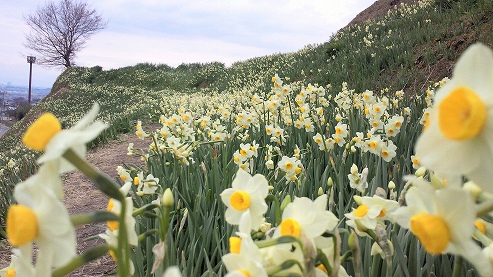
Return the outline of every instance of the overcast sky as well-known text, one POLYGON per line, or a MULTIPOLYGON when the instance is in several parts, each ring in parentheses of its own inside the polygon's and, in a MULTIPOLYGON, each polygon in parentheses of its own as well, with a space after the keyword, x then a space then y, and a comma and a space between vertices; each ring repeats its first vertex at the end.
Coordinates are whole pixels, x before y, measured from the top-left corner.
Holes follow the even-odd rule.
MULTIPOLYGON (((376 1, 374 0, 133 0, 88 0, 87 2, 108 21, 108 27, 90 38, 86 46, 77 56, 75 60, 77 65, 89 67, 99 65, 106 69, 118 68, 144 62, 159 64, 163 63, 175 67, 183 63, 220 61, 228 65, 234 62, 271 54, 291 52, 302 49, 305 45, 326 42, 331 35, 344 26, 360 12, 376 1)), ((21 0, 3 0, 0 4, 0 84, 6 85, 9 81, 12 85, 27 86, 29 78, 29 65, 26 60, 26 55, 37 55, 23 46, 25 36, 30 30, 23 20, 23 16, 34 12, 39 5, 44 5, 45 1, 21 0)), ((51 87, 57 76, 62 72, 63 68, 51 69, 34 64, 32 85, 38 87, 51 87)))

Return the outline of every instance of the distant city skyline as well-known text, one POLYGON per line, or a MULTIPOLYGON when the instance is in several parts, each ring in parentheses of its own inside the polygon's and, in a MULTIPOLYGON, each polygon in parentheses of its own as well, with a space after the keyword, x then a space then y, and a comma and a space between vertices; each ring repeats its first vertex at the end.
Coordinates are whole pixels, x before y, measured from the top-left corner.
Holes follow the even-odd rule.
MULTIPOLYGON (((175 67, 183 63, 219 61, 228 66, 234 62, 267 55, 297 51, 309 44, 323 43, 329 40, 330 36, 346 25, 360 12, 375 2, 375 0, 282 0, 272 1, 250 0, 238 0, 233 3, 225 0, 169 0, 165 1, 151 0, 142 1, 132 0, 90 0, 86 1, 108 22, 108 27, 90 38, 85 48, 76 56, 75 61, 77 65, 89 67, 100 65, 105 70, 129 66, 146 62, 157 64, 165 64, 175 67)), ((10 83, 14 86, 28 85, 29 75, 29 66, 25 56, 38 54, 23 47, 26 33, 31 32, 22 17, 36 11, 37 5, 44 5, 44 1, 14 0, 0 3, 0 85, 10 83)), ((32 86, 50 88, 63 69, 48 68, 33 64, 32 86)))

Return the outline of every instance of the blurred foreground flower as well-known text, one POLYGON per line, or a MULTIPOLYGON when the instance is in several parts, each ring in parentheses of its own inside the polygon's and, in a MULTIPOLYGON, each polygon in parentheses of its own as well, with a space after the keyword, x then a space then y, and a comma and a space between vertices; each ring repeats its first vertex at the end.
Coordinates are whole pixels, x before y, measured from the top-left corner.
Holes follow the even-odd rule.
POLYGON ((489 276, 493 269, 487 257, 481 254, 481 249, 474 241, 472 237, 475 228, 476 212, 476 208, 473 200, 470 194, 466 191, 458 189, 446 189, 434 190, 431 184, 422 180, 415 179, 413 182, 414 186, 407 191, 405 198, 408 206, 398 208, 392 215, 397 223, 403 227, 409 229, 420 241, 428 253, 437 255, 446 253, 460 255, 473 264, 482 275, 489 276))
POLYGON ((19 264, 32 264, 33 247, 32 243, 35 242, 38 248, 37 258, 33 276, 51 276, 52 268, 61 266, 69 262, 76 254, 76 241, 75 232, 69 217, 68 212, 64 206, 50 189, 41 185, 43 182, 36 174, 24 182, 17 185, 14 192, 14 197, 18 204, 11 205, 7 214, 7 224, 6 228, 8 240, 12 246, 19 249, 19 257, 25 259, 19 264), (35 177, 38 182, 31 182, 35 177))
POLYGON ((81 157, 85 157, 86 149, 86 144, 94 139, 104 130, 109 126, 101 121, 93 122, 97 115, 99 110, 99 104, 94 104, 91 110, 76 124, 72 128, 63 130, 61 128, 61 124, 53 114, 49 113, 45 113, 34 122, 27 130, 21 141, 29 148, 40 151, 44 149, 44 153, 36 160, 40 164, 50 161, 60 163, 59 173, 63 173, 74 169, 74 166, 61 157, 69 148, 81 157))
POLYGON ((491 168, 493 161, 493 104, 493 52, 483 44, 477 43, 468 48, 459 59, 454 69, 452 79, 440 88, 437 92, 434 105, 430 114, 430 119, 425 125, 425 130, 418 140, 416 147, 416 156, 420 157, 421 164, 440 173, 445 176, 458 177, 465 175, 488 192, 493 192, 493 187, 490 182, 493 178, 493 172, 491 168))

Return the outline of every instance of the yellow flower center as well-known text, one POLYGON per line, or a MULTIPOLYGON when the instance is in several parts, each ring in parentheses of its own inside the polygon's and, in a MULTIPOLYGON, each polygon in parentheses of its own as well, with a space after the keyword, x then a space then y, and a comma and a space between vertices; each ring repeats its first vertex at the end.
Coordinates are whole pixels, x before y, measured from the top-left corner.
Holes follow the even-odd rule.
POLYGON ((248 271, 244 270, 236 270, 245 276, 246 277, 251 277, 251 276, 248 271))
POLYGON ((443 100, 439 106, 439 127, 444 136, 453 140, 466 140, 476 137, 482 130, 487 117, 487 110, 485 105, 481 98, 470 88, 463 86, 455 89, 445 98, 443 100))
POLYGON ((247 209, 250 207, 250 203, 251 201, 250 196, 247 192, 239 190, 238 190, 231 195, 230 199, 230 203, 233 208, 237 210, 242 211, 247 209))
POLYGON ((28 147, 34 150, 40 151, 45 149, 50 140, 59 132, 62 130, 61 124, 58 120, 53 114, 49 113, 45 113, 35 121, 32 124, 27 130, 22 139, 22 142, 28 147))
POLYGON ((370 148, 375 149, 376 149, 378 145, 377 142, 373 141, 370 141, 372 142, 368 142, 370 143, 368 144, 370 148))
POLYGON ((286 170, 289 171, 293 168, 293 163, 289 162, 287 162, 285 166, 286 170))
POLYGON ((108 252, 114 261, 117 261, 117 258, 115 252, 113 250, 109 250, 108 252))
POLYGON ((369 209, 367 205, 365 204, 363 204, 358 207, 358 208, 354 210, 354 215, 358 217, 362 217, 366 215, 367 214, 369 209))
POLYGON ((324 272, 328 275, 329 274, 327 270, 323 264, 320 264, 317 266, 316 267, 324 272))
POLYGON ((16 271, 13 269, 8 269, 6 273, 5 277, 15 277, 16 275, 16 271))
POLYGON ((299 237, 301 232, 301 227, 298 222, 295 219, 291 218, 287 218, 281 222, 280 227, 280 232, 281 236, 290 236, 299 237))
MULTIPOLYGON (((107 221, 107 227, 113 231, 118 230, 119 226, 119 222, 117 221, 107 221)), ((110 211, 112 211, 115 205, 114 200, 111 198, 108 202, 107 210, 110 211)))
POLYGON ((139 185, 139 178, 138 177, 134 177, 133 184, 135 185, 139 185))
POLYGON ((295 174, 300 174, 302 170, 302 168, 301 167, 297 167, 295 170, 295 174))
POLYGON ((7 214, 6 231, 9 243, 14 247, 18 247, 30 242, 35 239, 38 235, 38 231, 39 229, 37 216, 29 207, 22 205, 15 204, 10 206, 7 214))
POLYGON ((485 224, 481 221, 480 220, 476 220, 474 223, 475 226, 481 233, 486 234, 486 228, 485 224))
POLYGON ((424 247, 425 247, 426 251, 432 254, 439 254, 443 252, 446 248, 451 239, 450 231, 446 223, 442 218, 438 216, 425 213, 420 213, 411 217, 410 226, 411 231, 416 235, 424 247))
POLYGON ((229 238, 230 248, 230 253, 240 254, 241 242, 241 238, 237 237, 231 237, 229 238))
POLYGON ((377 217, 377 218, 381 218, 385 216, 386 214, 386 209, 382 209, 378 216, 377 217))
POLYGON ((243 156, 247 156, 247 151, 243 149, 242 149, 238 152, 243 156))

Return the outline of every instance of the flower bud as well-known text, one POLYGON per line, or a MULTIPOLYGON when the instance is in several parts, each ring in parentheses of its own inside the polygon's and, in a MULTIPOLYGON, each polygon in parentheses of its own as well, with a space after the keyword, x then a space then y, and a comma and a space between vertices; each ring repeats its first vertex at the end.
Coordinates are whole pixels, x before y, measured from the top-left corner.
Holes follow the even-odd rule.
POLYGON ((333 186, 333 181, 331 177, 329 177, 327 183, 327 184, 329 188, 333 186))
POLYGON ((353 231, 352 231, 348 239, 348 246, 349 246, 351 250, 355 250, 359 248, 358 243, 358 239, 356 233, 353 231))
POLYGON ((283 200, 281 203, 280 207, 281 211, 285 211, 284 210, 288 204, 292 202, 291 197, 290 195, 287 195, 283 200))
POLYGON ((362 203, 362 197, 358 195, 354 195, 353 197, 353 201, 354 200, 356 204, 361 205, 362 203))
POLYGON ((423 177, 426 173, 426 169, 427 170, 425 167, 421 167, 417 169, 415 173, 415 176, 419 177, 423 177))
POLYGON ((388 184, 388 188, 391 190, 394 190, 396 186, 394 182, 392 181, 391 180, 388 184))
POLYGON ((354 164, 352 165, 350 170, 351 174, 355 175, 358 174, 358 170, 359 171, 357 166, 354 164))
POLYGON ((323 191, 322 187, 319 187, 318 192, 318 196, 320 196, 324 194, 324 189, 323 191))
POLYGON ((162 202, 163 206, 168 207, 172 207, 174 203, 174 199, 173 194, 170 188, 167 188, 164 193, 163 195, 162 202))

